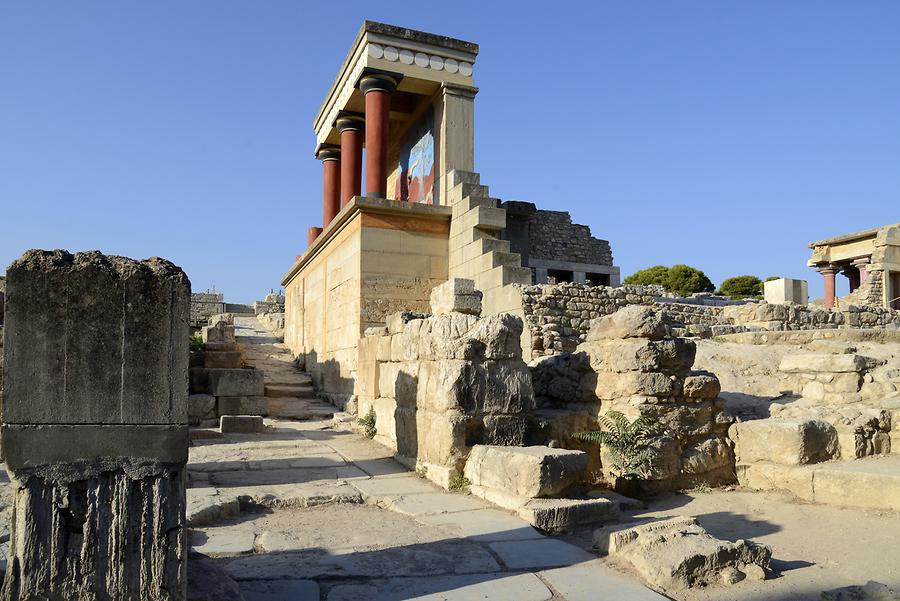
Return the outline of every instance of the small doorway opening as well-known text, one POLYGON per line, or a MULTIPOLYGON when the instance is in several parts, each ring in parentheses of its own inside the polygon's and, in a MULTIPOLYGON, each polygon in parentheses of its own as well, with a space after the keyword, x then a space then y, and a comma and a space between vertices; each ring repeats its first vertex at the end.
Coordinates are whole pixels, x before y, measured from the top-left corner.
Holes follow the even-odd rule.
POLYGON ((574 276, 572 271, 562 270, 548 269, 548 283, 555 284, 566 282, 570 283, 574 281, 574 276))

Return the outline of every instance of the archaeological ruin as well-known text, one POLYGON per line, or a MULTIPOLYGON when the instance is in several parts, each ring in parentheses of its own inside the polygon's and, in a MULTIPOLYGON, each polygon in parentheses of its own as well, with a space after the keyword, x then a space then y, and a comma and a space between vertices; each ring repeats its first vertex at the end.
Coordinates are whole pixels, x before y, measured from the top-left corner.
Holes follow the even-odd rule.
POLYGON ((299 207, 295 219, 308 219, 307 244, 275 287, 252 304, 229 303, 216 289, 192 293, 187 273, 167 259, 136 260, 102 253, 28 250, 0 278, 1 365, 0 444, 8 477, 0 483, 0 541, 3 600, 377 601, 478 599, 528 601, 900 600, 900 519, 900 224, 814 241, 809 265, 824 275, 825 299, 810 302, 807 281, 778 277, 766 282, 760 297, 730 298, 704 292, 682 298, 657 285, 624 285, 609 243, 564 212, 493 196, 475 166, 476 43, 366 20, 360 29, 313 122, 316 159, 322 162, 322 204, 299 207), (836 274, 849 278, 850 295, 837 295, 836 274))

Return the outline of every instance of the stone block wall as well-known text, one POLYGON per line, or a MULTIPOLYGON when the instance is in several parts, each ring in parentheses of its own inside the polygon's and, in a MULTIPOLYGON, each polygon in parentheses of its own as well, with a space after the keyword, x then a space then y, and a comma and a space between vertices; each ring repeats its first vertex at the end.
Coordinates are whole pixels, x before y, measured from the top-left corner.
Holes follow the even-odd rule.
POLYGON ((386 327, 368 329, 360 343, 358 413, 361 417, 373 409, 376 416, 377 440, 395 449, 399 458, 425 472, 428 478, 446 487, 453 474, 460 474, 470 448, 475 444, 524 445, 529 418, 534 406, 530 373, 522 358, 519 343, 522 326, 521 319, 508 314, 481 318, 474 315, 458 313, 428 316, 406 313, 391 316, 386 327))
POLYGON ((724 402, 718 398, 720 383, 713 373, 692 370, 696 350, 694 340, 669 336, 660 311, 649 307, 631 306, 596 321, 583 344, 574 352, 543 358, 531 364, 537 410, 535 417, 547 442, 554 442, 566 448, 580 449, 589 453, 591 473, 595 479, 610 479, 609 459, 598 446, 577 441, 571 436, 576 431, 598 429, 597 417, 613 410, 621 412, 630 420, 642 416, 651 420, 650 447, 652 455, 649 471, 646 475, 648 488, 660 490, 733 482, 733 456, 726 432, 731 421, 724 412, 724 402))
POLYGON ((206 293, 194 293, 191 295, 190 308, 190 320, 192 326, 197 327, 204 325, 212 315, 224 313, 226 310, 223 293, 206 293))

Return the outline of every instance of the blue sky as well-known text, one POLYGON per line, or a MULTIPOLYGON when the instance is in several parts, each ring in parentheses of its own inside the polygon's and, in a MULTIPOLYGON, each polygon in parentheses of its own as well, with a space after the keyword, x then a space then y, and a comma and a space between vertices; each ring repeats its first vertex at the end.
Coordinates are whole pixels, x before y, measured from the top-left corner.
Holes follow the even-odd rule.
POLYGON ((462 2, 417 5, 362 2, 233 1, 45 2, 5 0, 0 9, 0 268, 29 248, 94 249, 136 257, 163 256, 183 266, 198 291, 214 286, 235 302, 250 302, 274 287, 304 247, 306 227, 321 221, 321 165, 313 159, 312 119, 362 21, 367 18, 472 40, 482 45, 476 65, 476 168, 495 197, 536 202, 541 208, 567 210, 597 236, 609 239, 624 275, 649 265, 687 263, 704 269, 715 283, 735 274, 778 275, 810 279, 812 295, 822 295, 820 277, 805 265, 811 240, 900 220, 900 3, 893 1, 672 1, 549 3, 530 9, 526 3, 462 2))

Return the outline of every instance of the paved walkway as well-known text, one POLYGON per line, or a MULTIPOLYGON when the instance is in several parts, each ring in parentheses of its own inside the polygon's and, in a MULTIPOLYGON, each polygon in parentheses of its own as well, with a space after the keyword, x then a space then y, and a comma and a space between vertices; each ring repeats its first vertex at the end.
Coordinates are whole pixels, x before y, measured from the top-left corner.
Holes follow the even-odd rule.
MULTIPOLYGON (((214 557, 219 567, 239 584, 246 601, 304 600, 343 601, 354 599, 394 600, 641 601, 665 599, 628 576, 616 572, 579 547, 539 533, 522 520, 472 496, 446 492, 397 463, 387 448, 354 433, 334 429, 332 420, 270 420, 265 434, 195 438, 189 461, 188 515, 193 550, 214 557)), ((288 353, 253 320, 241 317, 235 322, 247 357, 277 380, 306 377, 292 367, 288 353)))

